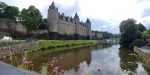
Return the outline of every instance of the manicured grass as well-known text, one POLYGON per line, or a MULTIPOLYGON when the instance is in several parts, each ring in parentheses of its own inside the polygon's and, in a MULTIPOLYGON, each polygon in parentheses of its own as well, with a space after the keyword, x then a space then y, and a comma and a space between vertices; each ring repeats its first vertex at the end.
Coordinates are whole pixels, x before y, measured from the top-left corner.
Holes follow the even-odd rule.
MULTIPOLYGON (((106 41, 102 40, 98 41, 100 40, 39 40, 37 44, 38 50, 39 51, 36 51, 36 55, 37 54, 41 55, 53 52, 63 51, 71 49, 83 47, 88 46, 95 44, 102 43, 106 43, 106 41), (43 49, 44 47, 44 51, 42 51, 43 49), (70 44, 70 46, 67 45, 70 44), (60 46, 61 45, 63 46, 60 46)), ((28 52, 32 52, 35 51, 35 49, 28 49, 28 52)))
POLYGON ((93 44, 95 44, 99 42, 95 40, 40 40, 40 42, 39 40, 37 44, 38 50, 41 49, 55 48, 66 47, 74 46, 79 45, 93 44))

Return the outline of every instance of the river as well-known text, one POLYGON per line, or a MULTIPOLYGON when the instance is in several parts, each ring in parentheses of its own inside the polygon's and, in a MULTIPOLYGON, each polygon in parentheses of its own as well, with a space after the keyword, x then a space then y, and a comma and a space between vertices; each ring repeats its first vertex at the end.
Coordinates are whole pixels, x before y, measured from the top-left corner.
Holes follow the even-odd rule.
MULTIPOLYGON (((41 72, 41 67, 42 63, 48 64, 47 65, 48 69, 47 70, 49 74, 51 74, 54 67, 58 67, 59 65, 59 68, 57 72, 62 70, 66 71, 64 73, 64 75, 130 75, 148 75, 148 74, 150 70, 146 69, 142 64, 135 56, 132 51, 126 48, 121 48, 120 45, 114 44, 116 45, 108 44, 97 44, 99 45, 94 45, 85 47, 68 50, 52 53, 51 54, 50 50, 33 52, 32 53, 28 53, 27 58, 28 61, 33 61, 32 64, 33 64, 33 68, 31 68, 29 66, 30 71, 31 69, 39 73, 41 72), (52 63, 53 60, 55 60, 53 64, 52 63)), ((8 57, 4 59, 0 59, 0 61, 1 61, 17 66, 22 63, 22 55, 16 55, 18 56, 13 56, 14 58, 11 62, 9 59, 9 57, 8 57)))

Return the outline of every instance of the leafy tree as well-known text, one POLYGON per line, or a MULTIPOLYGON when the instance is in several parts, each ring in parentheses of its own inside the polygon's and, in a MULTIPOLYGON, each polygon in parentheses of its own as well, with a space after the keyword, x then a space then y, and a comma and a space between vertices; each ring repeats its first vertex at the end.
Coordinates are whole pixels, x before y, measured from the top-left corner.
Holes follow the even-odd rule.
POLYGON ((142 32, 146 30, 146 28, 143 24, 139 23, 140 24, 137 24, 138 29, 141 33, 142 32))
POLYGON ((0 7, 1 9, 5 9, 8 5, 4 2, 0 2, 0 7))
POLYGON ((150 35, 150 30, 146 30, 142 32, 142 37, 145 41, 150 35))
POLYGON ((38 9, 34 6, 31 5, 28 9, 24 9, 26 8, 22 9, 20 16, 20 19, 18 20, 21 20, 27 29, 29 33, 29 31, 34 31, 38 30, 40 26, 42 23, 42 16, 40 11, 38 10, 40 9, 38 9))
POLYGON ((14 20, 16 20, 19 14, 19 8, 14 6, 7 6, 4 10, 3 14, 4 16, 2 17, 14 20))
POLYGON ((42 23, 39 27, 39 29, 44 30, 48 28, 47 25, 47 19, 45 17, 43 20, 42 18, 42 23))
POLYGON ((136 21, 133 19, 126 19, 128 20, 124 20, 120 23, 120 27, 119 25, 121 35, 120 38, 120 45, 127 47, 129 47, 132 42, 136 39, 137 39, 138 34, 138 30, 136 25, 136 21))

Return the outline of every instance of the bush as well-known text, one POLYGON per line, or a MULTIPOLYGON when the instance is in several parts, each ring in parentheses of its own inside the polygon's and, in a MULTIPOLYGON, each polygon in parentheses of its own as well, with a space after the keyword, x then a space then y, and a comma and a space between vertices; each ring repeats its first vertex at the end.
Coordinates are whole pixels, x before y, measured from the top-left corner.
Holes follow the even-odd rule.
POLYGON ((144 41, 140 39, 137 39, 135 40, 130 44, 129 48, 132 49, 133 49, 134 45, 135 46, 139 47, 144 45, 146 43, 144 41))

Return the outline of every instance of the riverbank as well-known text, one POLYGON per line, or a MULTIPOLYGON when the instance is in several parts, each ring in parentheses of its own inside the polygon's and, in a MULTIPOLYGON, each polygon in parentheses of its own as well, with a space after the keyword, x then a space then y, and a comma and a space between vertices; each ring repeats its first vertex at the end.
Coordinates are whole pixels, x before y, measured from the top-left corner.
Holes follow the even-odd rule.
POLYGON ((81 47, 95 44, 102 43, 106 43, 105 41, 101 40, 38 40, 40 41, 29 42, 21 44, 16 44, 9 46, 4 47, 0 47, 0 52, 1 50, 0 57, 0 58, 4 56, 9 56, 10 54, 10 50, 12 54, 12 55, 19 54, 23 53, 24 51, 33 52, 38 50, 41 51, 46 50, 50 50, 52 52, 60 51, 70 49, 81 47))
MULTIPOLYGON (((146 68, 150 69, 150 57, 149 59, 150 55, 150 52, 147 52, 141 49, 142 48, 134 47, 134 52, 139 60, 143 63, 146 68)), ((150 73, 149 72, 149 74, 150 74, 150 73)))
POLYGON ((39 40, 37 44, 38 51, 39 50, 51 49, 58 48, 68 47, 79 46, 83 46, 95 44, 100 43, 104 43, 104 41, 90 40, 39 40))

